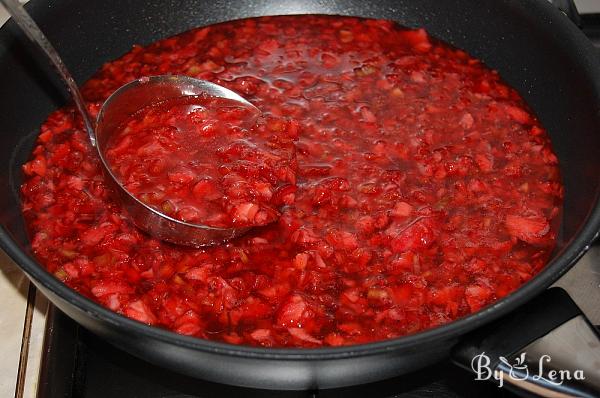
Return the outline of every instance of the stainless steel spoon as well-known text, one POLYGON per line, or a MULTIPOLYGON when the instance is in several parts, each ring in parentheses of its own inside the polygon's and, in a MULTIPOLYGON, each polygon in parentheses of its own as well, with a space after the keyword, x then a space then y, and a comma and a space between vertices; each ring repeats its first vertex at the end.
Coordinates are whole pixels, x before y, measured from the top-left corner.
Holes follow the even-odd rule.
POLYGON ((260 110, 236 93, 223 87, 213 83, 185 76, 173 76, 169 75, 144 77, 124 85, 114 92, 104 103, 95 122, 88 112, 85 102, 71 74, 54 48, 30 16, 16 0, 0 0, 14 20, 27 36, 40 47, 53 65, 68 88, 74 102, 81 115, 91 143, 96 149, 108 180, 137 227, 162 240, 177 244, 197 247, 208 246, 222 243, 246 233, 251 227, 235 228, 218 228, 205 225, 185 222, 175 219, 145 204, 124 188, 115 176, 105 158, 104 151, 108 139, 115 130, 130 115, 150 104, 177 97, 205 95, 233 100, 252 111, 250 117, 256 119, 260 114, 260 110))

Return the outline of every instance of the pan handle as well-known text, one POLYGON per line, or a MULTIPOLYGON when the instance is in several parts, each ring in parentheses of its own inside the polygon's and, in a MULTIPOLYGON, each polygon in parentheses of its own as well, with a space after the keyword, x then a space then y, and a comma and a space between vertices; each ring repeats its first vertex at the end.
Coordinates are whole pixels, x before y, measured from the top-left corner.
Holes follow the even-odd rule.
POLYGON ((475 380, 490 380, 521 395, 564 398, 569 397, 600 397, 600 336, 598 332, 564 290, 560 288, 551 288, 507 316, 466 336, 452 351, 452 359, 459 366, 475 373, 475 380))

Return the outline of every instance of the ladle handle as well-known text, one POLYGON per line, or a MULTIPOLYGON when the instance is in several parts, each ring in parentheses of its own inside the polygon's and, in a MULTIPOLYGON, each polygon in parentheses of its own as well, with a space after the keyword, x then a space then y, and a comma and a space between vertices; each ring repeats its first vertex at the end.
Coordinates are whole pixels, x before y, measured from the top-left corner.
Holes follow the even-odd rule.
POLYGON ((3 5, 16 23, 27 36, 42 49, 44 53, 50 61, 55 67, 58 73, 66 85, 70 93, 75 104, 81 115, 90 140, 94 147, 96 143, 93 120, 88 112, 81 93, 71 74, 55 49, 34 21, 17 0, 0 0, 3 5))

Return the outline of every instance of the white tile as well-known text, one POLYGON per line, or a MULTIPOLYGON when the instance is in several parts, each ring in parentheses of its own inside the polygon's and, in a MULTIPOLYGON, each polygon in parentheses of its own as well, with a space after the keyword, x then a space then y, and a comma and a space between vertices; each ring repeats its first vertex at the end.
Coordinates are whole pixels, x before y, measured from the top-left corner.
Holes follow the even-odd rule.
POLYGON ((0 300, 1 304, 0 309, 0 350, 2 357, 0 364, 0 397, 14 397, 19 361, 24 321, 27 302, 27 296, 29 281, 22 272, 8 257, 4 252, 0 250, 0 300))
POLYGON ((575 0, 575 3, 579 12, 582 13, 600 13, 600 0, 575 0))
POLYGON ((8 14, 5 9, 1 6, 0 7, 0 26, 1 26, 7 21, 9 17, 8 14))
POLYGON ((35 398, 37 393, 41 361, 43 353, 43 347, 46 323, 46 318, 48 307, 48 300, 38 291, 36 295, 35 306, 32 322, 27 365, 25 377, 25 386, 23 396, 25 398, 35 398))

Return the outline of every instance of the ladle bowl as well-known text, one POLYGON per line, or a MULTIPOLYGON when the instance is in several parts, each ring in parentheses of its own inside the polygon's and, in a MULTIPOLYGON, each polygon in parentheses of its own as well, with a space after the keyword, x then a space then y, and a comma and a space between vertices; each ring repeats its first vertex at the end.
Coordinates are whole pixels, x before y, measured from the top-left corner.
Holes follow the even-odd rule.
POLYGON ((225 98, 236 102, 252 111, 251 116, 255 119, 261 113, 257 108, 238 94, 219 85, 206 81, 179 75, 163 75, 140 78, 124 85, 114 92, 104 103, 98 115, 95 130, 96 148, 108 181, 136 226, 159 239, 177 244, 196 247, 207 246, 222 243, 245 233, 252 227, 221 228, 185 222, 171 217, 144 203, 126 189, 113 173, 105 157, 106 144, 113 133, 135 112, 151 104, 185 96, 204 96, 225 98))
POLYGON ((251 110, 250 119, 247 123, 252 124, 261 113, 257 108, 238 94, 219 85, 190 77, 170 75, 143 77, 126 84, 115 91, 104 103, 95 122, 88 112, 86 103, 70 72, 50 42, 17 0, 0 0, 14 20, 27 36, 41 48, 44 54, 53 65, 69 90, 75 105, 82 117, 84 127, 87 132, 91 145, 96 147, 108 182, 112 187, 136 226, 159 239, 181 245, 199 247, 219 244, 239 236, 247 232, 252 226, 225 228, 220 228, 190 223, 175 219, 145 204, 126 189, 113 173, 103 154, 109 137, 129 116, 149 105, 180 97, 193 96, 219 97, 235 101, 241 106, 251 110))

